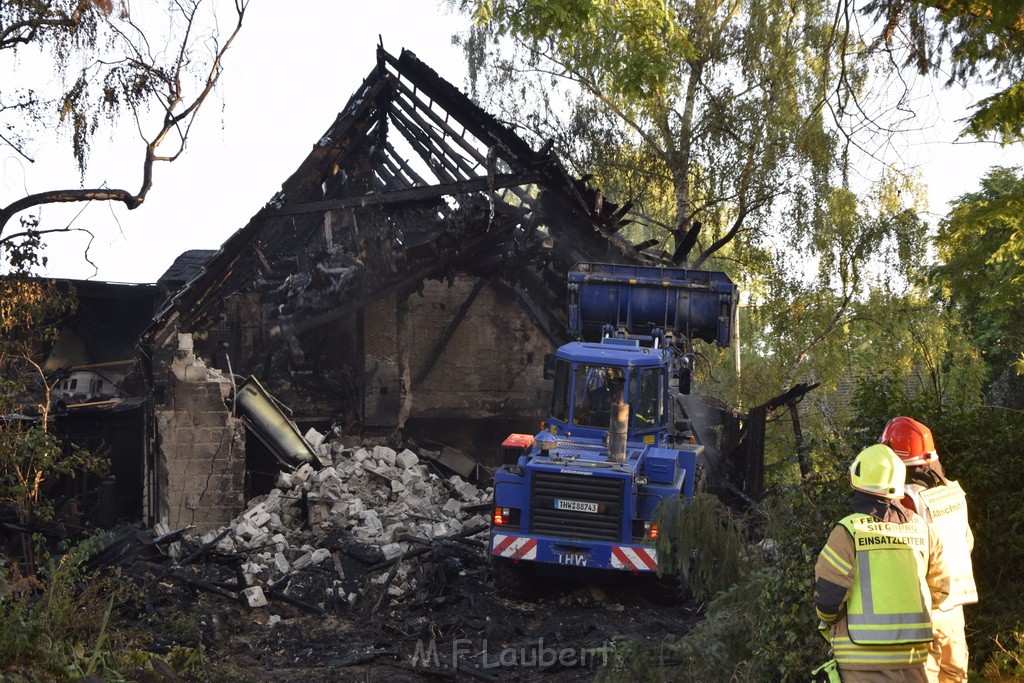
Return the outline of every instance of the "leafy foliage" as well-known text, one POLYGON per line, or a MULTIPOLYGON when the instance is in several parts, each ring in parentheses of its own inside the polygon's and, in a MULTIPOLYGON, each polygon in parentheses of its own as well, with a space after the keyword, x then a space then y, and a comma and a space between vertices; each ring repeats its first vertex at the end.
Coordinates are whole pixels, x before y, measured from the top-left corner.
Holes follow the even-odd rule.
POLYGON ((699 256, 688 259, 697 266, 733 240, 755 241, 763 232, 763 221, 777 200, 801 190, 814 195, 826 187, 837 155, 823 115, 837 79, 860 79, 855 57, 838 59, 843 41, 836 33, 830 3, 817 0, 754 2, 580 2, 549 0, 542 2, 490 2, 465 0, 454 4, 473 14, 479 23, 464 42, 475 86, 485 77, 488 97, 497 107, 513 110, 538 138, 554 140, 558 149, 611 194, 637 199, 633 219, 645 226, 644 239, 654 237, 667 254, 685 261, 695 243, 699 256), (843 63, 842 75, 834 66, 843 63))
POLYGON ((523 36, 538 46, 549 41, 557 41, 565 62, 572 64, 574 69, 594 77, 594 82, 601 90, 617 96, 648 98, 665 98, 677 85, 674 72, 679 61, 695 57, 697 52, 684 27, 680 26, 666 3, 654 0, 594 0, 582 1, 546 0, 474 0, 473 16, 480 26, 489 26, 497 36, 523 36), (609 47, 608 51, 592 49, 595 42, 609 47))
MULTIPOLYGON (((880 434, 886 420, 896 415, 908 415, 928 425, 934 434, 939 455, 947 476, 960 482, 967 495, 975 546, 972 558, 980 596, 978 605, 966 606, 967 632, 974 666, 978 671, 993 657, 1004 671, 1013 661, 1001 647, 1000 642, 1012 645, 1014 634, 1022 630, 1018 597, 1024 594, 1024 582, 1017 571, 1010 569, 1024 563, 1024 517, 1019 504, 1018 493, 1024 486, 1024 477, 1019 446, 1021 412, 982 405, 979 400, 964 403, 939 400, 934 392, 907 392, 897 377, 889 376, 864 381, 854 399, 858 414, 851 424, 851 432, 867 436, 880 434)), ((1015 673, 1024 677, 1024 669, 1018 668, 1015 673)))
POLYGON ((992 378, 1000 373, 1024 351, 1024 178, 1019 169, 993 168, 981 179, 979 191, 960 196, 954 203, 951 212, 942 222, 935 242, 943 263, 934 269, 933 280, 941 298, 966 321, 970 333, 981 351, 992 378))
POLYGON ((883 27, 880 39, 887 47, 904 49, 906 66, 912 66, 922 73, 945 71, 949 74, 948 84, 994 83, 1004 87, 1000 92, 979 101, 963 132, 979 139, 994 137, 1006 144, 1024 141, 1024 80, 1020 80, 1024 67, 1024 2, 1020 0, 869 0, 862 10, 883 27))
POLYGON ((79 471, 102 471, 105 465, 104 459, 73 447, 67 449, 50 431, 51 390, 42 368, 43 357, 56 339, 59 321, 74 307, 74 293, 52 281, 32 279, 24 276, 0 277, 0 417, 0 501, 14 503, 23 519, 49 515, 49 506, 42 496, 44 484, 60 476, 72 476, 79 471))
POLYGON ((704 620, 682 638, 666 637, 663 642, 653 646, 623 639, 616 639, 611 655, 596 677, 596 681, 682 681, 749 680, 748 663, 751 651, 749 635, 754 626, 755 615, 748 609, 753 596, 746 594, 758 586, 753 582, 749 582, 723 593, 708 605, 704 620))
MULTIPOLYGON (((101 540, 95 536, 76 544, 58 558, 51 558, 38 576, 23 576, 15 565, 8 565, 0 555, 0 618, 5 626, 0 632, 0 677, 4 680, 56 680, 89 678, 107 680, 150 680, 153 676, 150 653, 142 649, 150 645, 150 635, 139 629, 118 626, 117 613, 130 613, 138 608, 142 598, 136 586, 116 572, 89 573, 84 568, 101 540)), ((177 671, 193 676, 203 673, 203 648, 199 647, 174 646, 168 654, 169 662, 177 671)))
POLYGON ((743 528, 718 498, 707 494, 698 494, 685 506, 678 497, 668 498, 659 505, 651 520, 659 524, 659 534, 656 544, 659 561, 659 573, 681 577, 683 586, 688 586, 693 597, 698 600, 728 588, 741 578, 743 569, 741 562, 743 543, 743 528))

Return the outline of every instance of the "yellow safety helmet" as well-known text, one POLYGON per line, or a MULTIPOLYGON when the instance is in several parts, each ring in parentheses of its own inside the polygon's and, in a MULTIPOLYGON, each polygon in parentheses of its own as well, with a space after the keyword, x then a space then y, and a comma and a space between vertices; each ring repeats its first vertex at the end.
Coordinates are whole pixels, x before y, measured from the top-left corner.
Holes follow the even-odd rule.
POLYGON ((876 444, 865 449, 858 454, 850 467, 851 486, 856 490, 891 499, 903 498, 906 473, 906 466, 891 448, 882 444, 876 444))

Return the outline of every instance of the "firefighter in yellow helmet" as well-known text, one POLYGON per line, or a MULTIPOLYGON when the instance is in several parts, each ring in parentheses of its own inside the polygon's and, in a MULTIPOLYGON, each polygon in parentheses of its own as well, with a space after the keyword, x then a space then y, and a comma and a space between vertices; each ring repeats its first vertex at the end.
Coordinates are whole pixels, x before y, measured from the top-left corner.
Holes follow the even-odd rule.
POLYGON ((958 683, 967 681, 968 656, 963 605, 978 602, 971 557, 974 541, 969 525, 966 497, 958 482, 947 479, 939 460, 930 428, 911 418, 902 416, 891 419, 883 431, 880 442, 892 448, 907 468, 906 496, 903 501, 906 506, 925 517, 941 540, 951 573, 951 591, 946 600, 932 608, 934 639, 930 647, 926 669, 930 683, 958 683))
POLYGON ((925 664, 933 637, 930 615, 932 604, 940 604, 949 593, 949 575, 943 558, 941 542, 923 518, 901 505, 906 475, 905 465, 889 447, 879 444, 863 450, 854 460, 849 471, 853 490, 852 513, 835 525, 815 564, 814 603, 823 633, 830 641, 843 683, 867 683, 895 681, 927 683, 925 664))

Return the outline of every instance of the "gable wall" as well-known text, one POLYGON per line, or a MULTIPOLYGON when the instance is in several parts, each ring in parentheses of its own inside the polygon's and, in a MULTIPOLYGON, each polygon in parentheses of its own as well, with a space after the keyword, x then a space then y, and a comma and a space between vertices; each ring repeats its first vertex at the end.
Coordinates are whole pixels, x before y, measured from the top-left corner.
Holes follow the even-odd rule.
POLYGON ((486 283, 466 308, 478 279, 459 275, 449 287, 448 282, 426 281, 421 293, 411 295, 401 303, 395 295, 379 299, 366 310, 364 322, 365 419, 375 426, 402 427, 407 419, 520 420, 535 422, 543 419, 550 394, 550 384, 542 375, 544 355, 554 349, 550 342, 509 292, 486 283), (460 315, 464 316, 457 325, 453 324, 460 315))

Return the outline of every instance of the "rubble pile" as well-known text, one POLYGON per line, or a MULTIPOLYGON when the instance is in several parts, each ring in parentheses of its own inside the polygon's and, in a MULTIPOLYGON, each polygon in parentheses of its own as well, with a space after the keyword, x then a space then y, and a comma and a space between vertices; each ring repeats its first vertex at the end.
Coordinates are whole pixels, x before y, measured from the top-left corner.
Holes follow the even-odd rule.
POLYGON ((398 451, 386 446, 344 448, 340 443, 327 443, 315 433, 306 437, 314 446, 321 468, 306 462, 291 472, 282 471, 270 493, 251 499, 246 510, 225 527, 201 536, 201 543, 221 555, 228 554, 240 558, 245 588, 241 593, 253 608, 266 604, 265 587, 274 586, 301 571, 325 563, 336 576, 325 597, 342 597, 351 605, 360 598, 351 581, 346 581, 338 540, 363 547, 362 556, 380 559, 371 568, 391 567, 370 577, 370 582, 384 588, 393 599, 413 594, 418 585, 415 571, 402 559, 418 554, 433 541, 476 536, 486 530, 491 488, 482 489, 457 475, 441 476, 409 448, 398 451))

